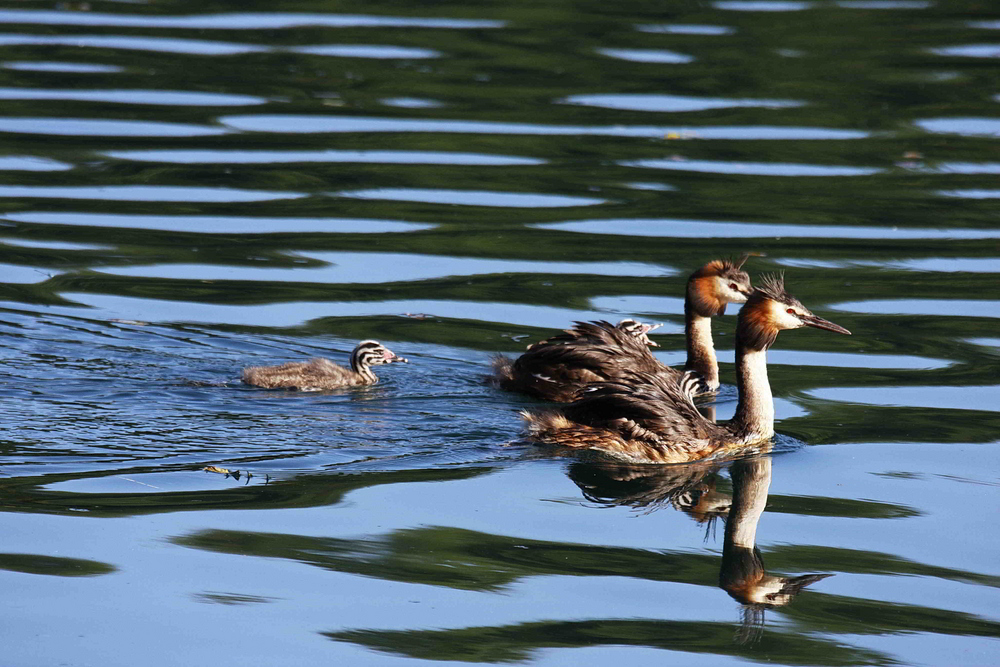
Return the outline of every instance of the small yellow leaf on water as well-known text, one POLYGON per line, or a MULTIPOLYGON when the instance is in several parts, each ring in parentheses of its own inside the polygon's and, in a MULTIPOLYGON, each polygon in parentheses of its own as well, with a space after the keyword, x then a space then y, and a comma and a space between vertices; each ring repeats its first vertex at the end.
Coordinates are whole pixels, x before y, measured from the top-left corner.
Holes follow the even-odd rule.
POLYGON ((203 471, 221 474, 225 474, 226 475, 231 474, 229 470, 220 467, 214 466, 207 466, 203 468, 203 471))
POLYGON ((680 139, 681 137, 680 133, 676 132, 668 132, 665 138, 668 140, 673 140, 680 139))

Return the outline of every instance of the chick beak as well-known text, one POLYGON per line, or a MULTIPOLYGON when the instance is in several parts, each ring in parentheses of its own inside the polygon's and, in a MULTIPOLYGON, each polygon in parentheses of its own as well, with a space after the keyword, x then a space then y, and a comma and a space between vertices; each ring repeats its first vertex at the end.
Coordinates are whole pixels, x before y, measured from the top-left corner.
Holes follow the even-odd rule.
MULTIPOLYGON (((642 329, 641 334, 643 335, 664 325, 661 323, 646 324, 642 324, 642 329)), ((653 340, 646 338, 647 345, 653 347, 659 347, 660 345, 653 340)))

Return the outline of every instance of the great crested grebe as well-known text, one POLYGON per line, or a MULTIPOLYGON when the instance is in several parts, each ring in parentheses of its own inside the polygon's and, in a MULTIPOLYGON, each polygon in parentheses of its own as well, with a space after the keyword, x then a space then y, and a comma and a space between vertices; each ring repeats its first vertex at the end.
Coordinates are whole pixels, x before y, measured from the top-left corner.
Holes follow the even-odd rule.
POLYGON ((344 368, 324 358, 315 358, 305 362, 292 362, 276 366, 254 366, 243 369, 242 376, 243 382, 250 385, 266 388, 292 389, 304 391, 317 391, 342 387, 377 384, 378 379, 370 367, 376 365, 387 364, 395 362, 407 362, 407 359, 398 356, 375 340, 365 340, 358 344, 352 352, 350 361, 351 369, 344 368))
POLYGON ((781 276, 766 277, 740 310, 735 341, 739 400, 735 416, 723 426, 704 418, 680 385, 665 380, 661 375, 632 370, 617 379, 596 384, 579 399, 557 412, 522 413, 528 423, 529 435, 535 441, 574 449, 595 451, 614 458, 641 463, 677 463, 699 460, 726 450, 760 443, 774 436, 774 405, 767 374, 766 353, 781 330, 809 326, 849 335, 849 330, 814 315, 786 291, 781 276))
POLYGON ((661 375, 667 382, 683 384, 685 392, 693 394, 719 389, 718 367, 711 331, 711 317, 724 314, 728 303, 744 303, 752 290, 749 277, 741 268, 746 256, 739 261, 713 260, 692 274, 687 283, 684 308, 687 355, 685 370, 694 372, 693 376, 664 365, 653 357, 646 345, 655 345, 646 335, 654 326, 640 324, 632 320, 624 320, 615 327, 606 322, 580 323, 558 335, 530 346, 527 352, 514 361, 502 355, 495 356, 490 382, 503 389, 525 393, 540 398, 560 402, 568 402, 578 399, 582 391, 597 382, 612 381, 634 370, 661 375))

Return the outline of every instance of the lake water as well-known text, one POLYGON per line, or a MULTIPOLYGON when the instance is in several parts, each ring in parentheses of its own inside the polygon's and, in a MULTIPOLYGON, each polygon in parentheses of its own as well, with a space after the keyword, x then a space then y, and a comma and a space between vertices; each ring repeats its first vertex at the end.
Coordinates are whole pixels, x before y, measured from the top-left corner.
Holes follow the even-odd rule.
MULTIPOLYGON (((17 2, 0 8, 0 349, 0 584, 8 601, 0 626, 5 665, 587 664, 988 665, 1000 664, 1000 495, 1000 7, 974 0, 559 2, 144 3, 94 0, 63 3, 17 2), (492 353, 516 353, 575 320, 636 318, 666 323, 655 335, 663 361, 683 361, 682 296, 686 275, 710 259, 746 253, 751 276, 783 270, 789 290, 817 313, 851 329, 851 338, 810 330, 783 333, 769 356, 779 435, 772 454, 727 465, 624 468, 553 457, 521 444, 519 410, 541 404, 482 384, 492 353), (326 356, 343 363, 358 340, 378 339, 412 363, 380 368, 381 383, 371 388, 321 393, 270 392, 240 385, 240 367, 326 356)), ((714 324, 724 383, 733 384, 733 310, 714 324)), ((728 386, 716 406, 719 419, 733 414, 735 393, 728 386)))

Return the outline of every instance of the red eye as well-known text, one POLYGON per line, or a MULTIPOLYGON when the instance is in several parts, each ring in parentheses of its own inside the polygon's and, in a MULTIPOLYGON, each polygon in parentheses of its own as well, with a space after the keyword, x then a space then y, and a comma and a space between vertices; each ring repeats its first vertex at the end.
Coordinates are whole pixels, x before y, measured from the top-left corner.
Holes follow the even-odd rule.
POLYGON ((730 284, 729 288, 733 291, 738 291, 738 286, 735 284, 730 284))
POLYGON ((786 309, 787 314, 796 315, 795 311, 791 308, 786 309))

